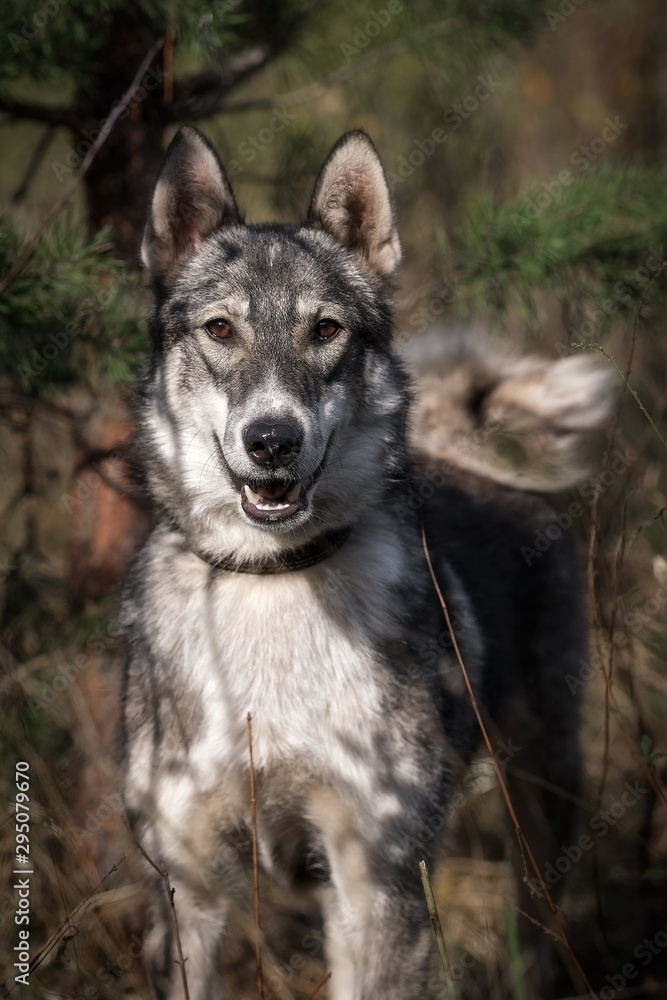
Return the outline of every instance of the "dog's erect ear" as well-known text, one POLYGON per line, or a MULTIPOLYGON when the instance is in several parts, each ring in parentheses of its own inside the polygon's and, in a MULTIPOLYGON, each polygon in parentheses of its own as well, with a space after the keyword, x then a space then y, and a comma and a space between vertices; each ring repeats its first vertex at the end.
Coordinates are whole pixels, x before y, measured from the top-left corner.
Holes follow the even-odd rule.
POLYGON ((381 162, 369 137, 363 131, 353 131, 342 137, 330 153, 316 184, 308 214, 307 224, 323 229, 364 260, 371 271, 382 278, 388 278, 395 270, 401 258, 400 244, 394 221, 389 192, 381 162))
POLYGON ((142 242, 141 258, 153 278, 161 278, 172 272, 199 247, 201 240, 221 225, 237 223, 241 220, 227 176, 213 148, 197 129, 187 126, 180 129, 170 144, 153 195, 149 217, 142 242))

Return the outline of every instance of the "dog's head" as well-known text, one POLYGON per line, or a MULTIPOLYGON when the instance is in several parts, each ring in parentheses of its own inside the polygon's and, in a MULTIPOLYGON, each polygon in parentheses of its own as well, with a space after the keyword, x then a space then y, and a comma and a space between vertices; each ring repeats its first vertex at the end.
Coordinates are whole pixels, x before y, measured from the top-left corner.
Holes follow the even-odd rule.
POLYGON ((213 149, 196 129, 185 127, 173 139, 154 193, 141 253, 156 292, 154 358, 143 382, 141 417, 144 458, 153 495, 209 553, 271 551, 356 520, 363 507, 380 496, 389 468, 402 457, 405 387, 403 374, 390 348, 392 319, 391 283, 401 252, 384 174, 373 144, 363 132, 350 132, 333 148, 316 183, 305 225, 244 225, 227 177, 213 149))

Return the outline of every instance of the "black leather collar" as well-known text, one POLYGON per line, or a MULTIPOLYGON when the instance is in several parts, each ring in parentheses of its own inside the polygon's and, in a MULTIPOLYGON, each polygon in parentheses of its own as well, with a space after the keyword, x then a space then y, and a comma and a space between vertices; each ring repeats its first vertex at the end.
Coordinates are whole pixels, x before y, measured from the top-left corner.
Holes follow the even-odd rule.
POLYGON ((285 550, 259 560, 251 560, 240 562, 232 556, 214 559, 200 553, 200 557, 211 564, 214 568, 231 572, 261 575, 272 575, 304 569, 321 562, 339 550, 348 538, 353 527, 349 525, 342 528, 325 532, 306 544, 296 548, 285 550))

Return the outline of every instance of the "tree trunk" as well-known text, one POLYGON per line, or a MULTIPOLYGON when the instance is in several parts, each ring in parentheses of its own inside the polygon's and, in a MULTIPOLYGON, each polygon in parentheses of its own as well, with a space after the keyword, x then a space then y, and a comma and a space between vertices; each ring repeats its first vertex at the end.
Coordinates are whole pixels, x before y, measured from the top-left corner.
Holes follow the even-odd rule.
MULTIPOLYGON (((131 262, 136 261, 147 212, 148 200, 163 157, 163 131, 167 117, 164 99, 163 55, 161 51, 145 74, 129 108, 122 114, 96 156, 86 176, 86 188, 90 229, 95 231, 105 224, 114 227, 117 250, 120 256, 131 262)), ((140 7, 117 12, 109 28, 108 49, 100 65, 93 94, 79 91, 77 104, 81 111, 81 132, 74 137, 73 144, 78 156, 96 136, 102 122, 122 98, 146 54, 157 39, 156 29, 143 17, 140 7)))

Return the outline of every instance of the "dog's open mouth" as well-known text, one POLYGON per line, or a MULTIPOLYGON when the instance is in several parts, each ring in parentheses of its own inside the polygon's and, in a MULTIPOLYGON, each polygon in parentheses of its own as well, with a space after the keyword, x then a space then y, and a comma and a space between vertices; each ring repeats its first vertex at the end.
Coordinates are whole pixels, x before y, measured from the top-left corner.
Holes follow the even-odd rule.
POLYGON ((244 484, 241 489, 241 502, 243 510, 249 517, 261 521, 275 521, 287 519, 306 506, 306 493, 299 481, 274 480, 269 482, 256 482, 244 484))

